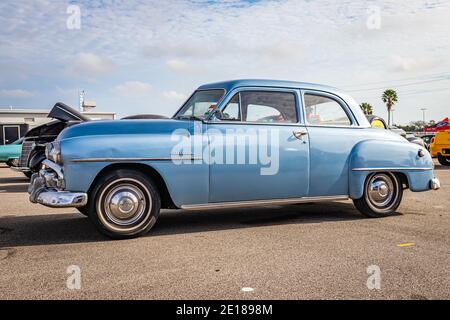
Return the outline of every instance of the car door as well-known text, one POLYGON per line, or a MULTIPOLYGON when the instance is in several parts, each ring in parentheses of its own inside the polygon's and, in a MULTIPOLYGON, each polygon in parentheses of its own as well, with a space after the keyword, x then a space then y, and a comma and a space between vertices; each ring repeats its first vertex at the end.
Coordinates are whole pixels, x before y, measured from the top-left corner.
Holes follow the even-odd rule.
POLYGON ((358 134, 358 130, 361 130, 345 101, 334 95, 322 92, 314 91, 303 91, 303 102, 310 143, 311 173, 311 179, 309 192, 309 196, 313 197, 320 196, 337 196, 348 195, 349 190, 348 181, 348 161, 351 151, 356 143, 361 140, 361 134, 358 134))
POLYGON ((309 177, 309 145, 307 131, 301 120, 300 105, 301 101, 299 91, 286 89, 242 88, 229 94, 220 108, 221 112, 217 114, 207 125, 207 129, 210 157, 210 184, 209 201, 213 203, 222 202, 293 198, 302 197, 308 195, 309 177))

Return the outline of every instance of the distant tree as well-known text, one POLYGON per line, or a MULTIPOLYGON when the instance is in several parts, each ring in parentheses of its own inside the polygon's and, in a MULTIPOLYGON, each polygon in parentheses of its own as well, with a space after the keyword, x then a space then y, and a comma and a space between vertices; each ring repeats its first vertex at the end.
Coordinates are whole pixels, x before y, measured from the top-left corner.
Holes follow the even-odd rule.
POLYGON ((373 109, 372 105, 366 102, 364 102, 360 104, 360 107, 364 113, 364 114, 368 115, 372 115, 373 111, 373 109))
POLYGON ((381 98, 382 98, 382 100, 386 105, 388 113, 388 124, 390 127, 391 121, 391 111, 394 104, 398 102, 398 96, 396 91, 392 89, 388 89, 384 91, 381 98))
POLYGON ((423 131, 424 127, 427 127, 431 125, 430 123, 427 123, 420 120, 421 121, 413 121, 411 122, 407 125, 397 125, 397 127, 402 129, 406 131, 407 132, 423 131))

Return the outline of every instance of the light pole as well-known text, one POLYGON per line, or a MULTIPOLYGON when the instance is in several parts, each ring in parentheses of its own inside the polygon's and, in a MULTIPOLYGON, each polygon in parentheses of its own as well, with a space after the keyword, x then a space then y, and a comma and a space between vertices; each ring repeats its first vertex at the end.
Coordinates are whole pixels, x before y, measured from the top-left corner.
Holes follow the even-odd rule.
POLYGON ((426 108, 421 108, 420 110, 422 111, 423 115, 423 122, 425 125, 425 111, 428 109, 426 108))

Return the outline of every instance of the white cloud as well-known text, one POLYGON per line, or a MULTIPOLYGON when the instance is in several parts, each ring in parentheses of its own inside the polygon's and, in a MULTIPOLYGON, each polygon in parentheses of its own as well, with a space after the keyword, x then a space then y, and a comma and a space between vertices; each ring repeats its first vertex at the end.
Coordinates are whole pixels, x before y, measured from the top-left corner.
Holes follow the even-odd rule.
POLYGON ((153 88, 150 84, 138 81, 129 81, 114 87, 115 90, 119 95, 133 97, 144 96, 149 94, 152 92, 153 88))
POLYGON ((164 91, 163 94, 164 98, 166 98, 166 99, 178 102, 180 102, 186 99, 187 97, 185 94, 177 92, 173 90, 168 90, 170 91, 164 91))
MULTIPOLYGON (((426 1, 420 0, 376 0, 370 1, 336 0, 186 1, 170 1, 144 0, 114 1, 76 0, 81 9, 81 30, 67 30, 66 0, 37 0, 33 1, 0 1, 0 24, 4 29, 0 34, 0 88, 35 88, 39 95, 20 101, 31 106, 47 103, 62 94, 55 89, 56 85, 69 88, 83 88, 101 105, 116 111, 122 110, 121 102, 108 88, 116 88, 124 94, 135 90, 146 93, 138 100, 133 100, 133 109, 137 111, 168 114, 173 111, 170 96, 162 93, 171 91, 188 93, 202 83, 235 78, 277 78, 324 83, 353 89, 365 83, 381 82, 377 87, 392 79, 403 78, 397 74, 402 72, 412 79, 439 72, 450 71, 448 31, 450 27, 450 2, 443 0, 426 1), (373 5, 380 7, 381 27, 378 31, 367 29, 368 7, 373 5), (125 85, 131 74, 134 79, 142 79, 154 85, 154 96, 138 85, 125 85), (67 68, 70 72, 60 73, 67 68), (91 81, 101 77, 101 81, 91 81), (37 103, 39 97, 43 103, 37 103)), ((411 116, 407 105, 426 105, 437 119, 448 110, 448 90, 431 95, 402 95, 395 114, 406 122, 411 116)), ((357 99, 379 101, 380 93, 376 90, 355 92, 357 99)), ((425 91, 432 88, 435 83, 427 83, 419 88, 425 91)), ((385 109, 381 102, 374 102, 374 108, 385 109)), ((5 96, 0 103, 9 103, 5 96)))
POLYGON ((19 89, 13 89, 9 90, 5 89, 1 89, 3 90, 0 90, 0 96, 8 98, 19 98, 21 99, 34 97, 36 94, 35 92, 27 91, 29 90, 19 89))
POLYGON ((392 70, 401 72, 416 71, 425 71, 438 65, 442 60, 431 57, 408 57, 396 55, 391 58, 392 62, 392 70))
POLYGON ((191 73, 196 71, 196 69, 192 64, 188 64, 188 63, 182 60, 176 59, 172 59, 167 61, 166 60, 166 65, 173 71, 177 73, 191 73))
POLYGON ((69 68, 72 73, 90 78, 93 78, 111 73, 115 66, 113 62, 108 58, 102 57, 98 55, 92 53, 88 53, 82 52, 77 55, 73 60, 69 68))

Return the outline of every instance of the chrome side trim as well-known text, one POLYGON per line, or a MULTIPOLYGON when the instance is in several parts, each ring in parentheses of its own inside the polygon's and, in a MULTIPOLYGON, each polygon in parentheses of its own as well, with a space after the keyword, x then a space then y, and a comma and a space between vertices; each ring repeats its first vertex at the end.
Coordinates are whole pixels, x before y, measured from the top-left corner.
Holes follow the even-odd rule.
POLYGON ((348 200, 350 196, 344 195, 338 196, 330 196, 308 197, 297 198, 279 199, 262 200, 244 201, 232 202, 212 203, 200 204, 188 205, 182 205, 181 208, 187 210, 206 210, 210 209, 231 208, 248 207, 264 205, 273 205, 292 204, 308 202, 329 201, 344 200, 348 200))
POLYGON ((68 161, 77 163, 88 162, 114 162, 135 161, 173 161, 171 160, 178 161, 186 161, 203 160, 203 158, 201 157, 167 157, 155 158, 157 157, 149 158, 143 157, 141 158, 138 157, 134 158, 92 158, 76 159, 70 160, 68 161))
POLYGON ((403 170, 422 171, 433 170, 433 168, 413 167, 385 167, 383 168, 353 168, 352 171, 394 171, 403 170))

